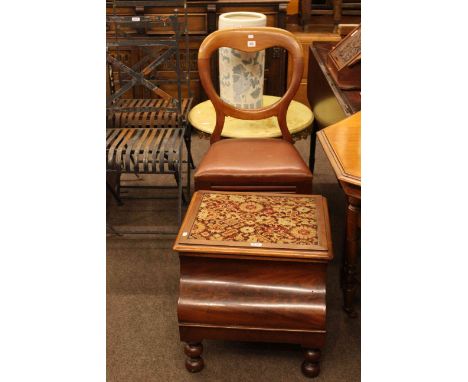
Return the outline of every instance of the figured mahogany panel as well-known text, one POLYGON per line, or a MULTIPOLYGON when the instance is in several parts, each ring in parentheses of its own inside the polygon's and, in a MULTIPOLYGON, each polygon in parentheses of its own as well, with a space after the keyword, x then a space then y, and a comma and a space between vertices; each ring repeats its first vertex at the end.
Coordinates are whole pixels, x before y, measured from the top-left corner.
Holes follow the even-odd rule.
POLYGON ((254 260, 250 261, 231 259, 214 259, 186 256, 180 256, 181 267, 180 290, 178 305, 178 315, 181 325, 192 323, 219 326, 232 326, 255 329, 261 328, 297 330, 325 330, 325 320, 326 306, 325 297, 326 263, 316 264, 308 264, 292 262, 260 261, 254 260))

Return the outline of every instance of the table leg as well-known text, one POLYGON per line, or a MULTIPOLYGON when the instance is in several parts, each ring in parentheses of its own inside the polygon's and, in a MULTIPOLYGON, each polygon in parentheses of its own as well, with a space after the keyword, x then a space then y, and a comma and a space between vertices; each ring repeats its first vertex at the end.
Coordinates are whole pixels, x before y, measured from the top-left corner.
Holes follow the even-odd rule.
POLYGON ((348 205, 346 213, 346 227, 345 250, 342 278, 344 298, 344 309, 350 317, 356 318, 357 314, 354 310, 354 300, 358 283, 357 276, 357 262, 359 251, 359 232, 360 206, 361 202, 360 199, 352 197, 348 197, 348 205))

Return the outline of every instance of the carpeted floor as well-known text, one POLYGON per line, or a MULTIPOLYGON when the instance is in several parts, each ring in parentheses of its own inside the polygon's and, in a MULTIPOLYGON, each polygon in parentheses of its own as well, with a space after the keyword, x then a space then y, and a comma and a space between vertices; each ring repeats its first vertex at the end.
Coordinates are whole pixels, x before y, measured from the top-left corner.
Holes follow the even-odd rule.
MULTIPOLYGON (((172 250, 174 235, 134 234, 121 236, 109 235, 107 242, 107 380, 112 382, 203 381, 306 381, 299 368, 304 357, 299 346, 279 344, 204 341, 204 371, 189 375, 184 366, 183 346, 179 339, 176 312, 178 289, 179 263, 177 255, 172 250)), ((314 177, 314 193, 326 196, 329 204, 335 257, 329 267, 327 286, 327 342, 322 354, 321 373, 317 381, 330 381, 351 382, 360 380, 360 319, 349 319, 342 310, 342 301, 339 283, 339 267, 342 259, 345 199, 319 143, 317 143, 316 162, 314 177)), ((124 199, 124 206, 119 207, 108 195, 108 223, 118 231, 123 231, 137 227, 172 229, 177 225, 176 201, 172 199, 124 199)), ((124 184, 164 183, 173 185, 174 181, 170 176, 155 176, 137 180, 132 174, 124 184)), ((208 141, 195 137, 192 144, 195 163, 199 161, 208 146, 208 141)), ((309 140, 297 142, 296 146, 307 162, 309 140)), ((138 194, 144 196, 159 195, 157 191, 146 190, 138 194)), ((360 314, 359 295, 356 304, 360 314)), ((137 195, 134 190, 126 196, 137 195)))

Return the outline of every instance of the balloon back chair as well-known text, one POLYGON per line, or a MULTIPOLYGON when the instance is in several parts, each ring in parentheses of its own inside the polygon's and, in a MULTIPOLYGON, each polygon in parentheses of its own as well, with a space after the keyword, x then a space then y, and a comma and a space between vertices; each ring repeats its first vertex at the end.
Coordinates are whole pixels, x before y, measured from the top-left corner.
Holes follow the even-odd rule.
POLYGON ((200 80, 215 109, 216 115, 216 124, 210 142, 210 147, 200 163, 194 176, 196 190, 236 190, 290 192, 308 194, 312 192, 312 173, 293 144, 293 140, 287 126, 286 115, 289 106, 299 87, 303 71, 303 53, 300 45, 290 32, 277 28, 263 27, 261 28, 244 28, 219 30, 206 37, 199 49, 198 60, 200 80), (219 47, 227 47, 246 52, 254 52, 276 46, 286 49, 292 59, 292 78, 284 95, 274 104, 256 109, 239 109, 223 101, 214 89, 211 77, 211 56, 219 47), (220 139, 226 116, 244 120, 259 120, 276 116, 282 134, 281 138, 252 138, 220 139))

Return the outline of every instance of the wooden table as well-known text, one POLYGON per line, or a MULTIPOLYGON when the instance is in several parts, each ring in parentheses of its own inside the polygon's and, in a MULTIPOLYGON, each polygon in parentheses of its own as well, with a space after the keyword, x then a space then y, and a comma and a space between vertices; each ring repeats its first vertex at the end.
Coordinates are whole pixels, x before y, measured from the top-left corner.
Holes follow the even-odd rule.
POLYGON ((326 64, 326 59, 329 52, 336 43, 324 42, 315 42, 310 47, 308 73, 308 84, 307 93, 308 99, 315 117, 312 129, 309 166, 313 170, 314 165, 316 141, 316 132, 341 120, 356 113, 361 110, 361 94, 360 90, 344 90, 340 89, 333 79, 328 70, 326 64))
MULTIPOLYGON (((271 117, 264 120, 242 120, 231 117, 226 117, 225 124, 222 133, 222 137, 231 138, 270 138, 281 137, 282 135, 276 117, 271 117)), ((314 117, 311 110, 305 105, 296 101, 292 101, 288 109, 287 116, 287 123, 290 133, 296 138, 307 138, 310 132, 308 129, 312 124, 314 117)), ((216 120, 216 114, 212 103, 208 100, 199 104, 192 108, 188 116, 188 119, 191 125, 201 132, 211 135, 214 129, 216 120)), ((264 95, 263 100, 264 107, 270 105, 280 99, 280 97, 264 95)))
POLYGON ((347 198, 348 204, 346 212, 346 220, 345 253, 342 272, 342 284, 344 295, 344 310, 352 317, 356 316, 353 303, 358 284, 357 277, 357 261, 360 250, 359 246, 360 232, 361 181, 361 112, 358 113, 320 131, 317 135, 334 170, 340 184, 347 198))
POLYGON ((180 338, 185 341, 186 367, 192 373, 203 369, 204 363, 201 357, 203 339, 292 343, 301 345, 305 350, 305 359, 302 365, 302 372, 310 378, 319 375, 320 349, 324 346, 326 330, 326 276, 327 264, 332 258, 332 245, 326 199, 321 196, 309 195, 265 193, 198 191, 194 195, 174 245, 180 256, 180 277, 178 311, 180 338))

